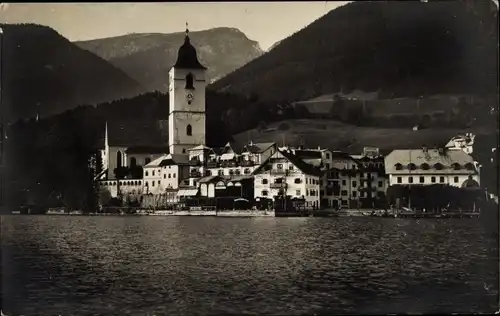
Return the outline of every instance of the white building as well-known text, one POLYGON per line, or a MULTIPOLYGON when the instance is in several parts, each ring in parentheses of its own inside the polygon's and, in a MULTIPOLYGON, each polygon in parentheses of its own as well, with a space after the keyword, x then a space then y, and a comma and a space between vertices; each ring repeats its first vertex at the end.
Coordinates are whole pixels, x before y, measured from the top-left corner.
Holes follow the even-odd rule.
POLYGON ((467 133, 464 135, 459 135, 452 138, 451 138, 445 146, 447 149, 454 150, 462 150, 469 155, 473 153, 473 149, 475 137, 475 135, 471 133, 467 133))
POLYGON ((385 170, 389 180, 389 185, 421 185, 446 184, 457 187, 461 187, 471 182, 469 179, 474 180, 478 186, 480 183, 478 167, 471 156, 461 150, 433 149, 421 148, 423 149, 403 149, 395 150, 385 157, 385 170))
POLYGON ((253 172, 254 178, 254 199, 260 199, 265 198, 272 199, 276 196, 282 195, 297 199, 304 199, 307 207, 320 207, 320 180, 321 172, 319 169, 307 164, 299 158, 290 152, 284 151, 277 151, 253 172))
MULTIPOLYGON (((168 153, 167 139, 163 136, 166 129, 166 121, 136 120, 133 121, 129 120, 124 121, 114 120, 112 121, 107 121, 105 125, 105 132, 103 148, 101 152, 103 171, 102 175, 99 179, 106 180, 115 180, 116 176, 115 172, 117 168, 125 167, 129 169, 138 166, 144 166, 153 160, 168 153)), ((130 174, 125 176, 128 178, 137 178, 130 174)))

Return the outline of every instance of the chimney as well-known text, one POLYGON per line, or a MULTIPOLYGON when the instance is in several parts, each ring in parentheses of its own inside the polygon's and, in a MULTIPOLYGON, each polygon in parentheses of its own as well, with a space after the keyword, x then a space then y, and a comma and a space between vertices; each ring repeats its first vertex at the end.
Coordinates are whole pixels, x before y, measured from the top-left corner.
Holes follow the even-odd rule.
POLYGON ((427 147, 425 146, 423 146, 422 149, 424 153, 427 153, 428 151, 427 147))

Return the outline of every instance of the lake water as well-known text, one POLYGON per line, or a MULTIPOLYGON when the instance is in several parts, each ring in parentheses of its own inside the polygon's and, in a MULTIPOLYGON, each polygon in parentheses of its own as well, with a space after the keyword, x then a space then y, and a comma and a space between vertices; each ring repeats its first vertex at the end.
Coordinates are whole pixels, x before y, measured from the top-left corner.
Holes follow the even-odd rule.
POLYGON ((498 239, 484 232, 478 220, 430 220, 355 218, 242 218, 154 217, 5 216, 2 220, 3 290, 3 311, 9 315, 196 315, 248 314, 281 315, 406 313, 492 312, 498 310, 498 239))

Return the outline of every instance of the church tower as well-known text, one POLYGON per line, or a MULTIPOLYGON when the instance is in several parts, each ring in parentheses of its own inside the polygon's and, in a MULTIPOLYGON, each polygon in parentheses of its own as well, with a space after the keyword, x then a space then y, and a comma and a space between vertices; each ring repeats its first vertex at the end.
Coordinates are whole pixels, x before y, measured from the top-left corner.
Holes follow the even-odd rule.
POLYGON ((206 131, 205 122, 206 117, 205 112, 206 108, 205 99, 206 80, 205 76, 206 72, 206 68, 198 61, 196 49, 190 44, 189 31, 186 23, 186 33, 183 45, 179 48, 177 60, 169 72, 169 101, 170 107, 169 112, 169 152, 172 154, 188 154, 187 150, 198 145, 205 145, 205 135, 206 131))

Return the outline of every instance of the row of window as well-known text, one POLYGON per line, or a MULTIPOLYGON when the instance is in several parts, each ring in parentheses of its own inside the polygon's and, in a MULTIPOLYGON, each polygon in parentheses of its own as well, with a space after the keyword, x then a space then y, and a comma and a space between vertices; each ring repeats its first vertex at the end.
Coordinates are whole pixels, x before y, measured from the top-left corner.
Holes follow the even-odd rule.
MULTIPOLYGON (((306 189, 305 192, 305 196, 318 196, 319 194, 320 193, 316 190, 310 190, 306 189)), ((261 193, 262 196, 268 196, 269 192, 266 190, 262 190, 261 193)), ((302 196, 300 188, 295 191, 296 196, 302 196)))
MULTIPOLYGON (((122 167, 122 155, 121 151, 118 151, 116 154, 116 166, 118 167, 122 167)), ((137 166, 137 160, 135 157, 131 157, 130 160, 130 166, 134 167, 137 166)), ((146 159, 145 157, 145 165, 149 164, 151 162, 151 158, 147 157, 146 159)))
MULTIPOLYGON (((437 170, 441 170, 446 167, 442 164, 440 163, 436 163, 432 166, 437 170)), ((431 166, 427 163, 422 163, 419 167, 423 170, 429 170, 431 166)), ((416 164, 412 163, 409 163, 406 167, 410 170, 416 170, 417 168, 416 164)), ((454 163, 450 166, 455 170, 460 170, 462 166, 458 163, 454 163)), ((472 170, 475 166, 471 163, 467 163, 463 166, 467 169, 472 170)), ((405 167, 400 163, 397 163, 393 166, 395 166, 396 170, 401 170, 405 167)))
MULTIPOLYGON (((151 181, 151 186, 154 187, 155 185, 155 181, 151 181)), ((149 182, 147 181, 145 181, 145 186, 147 187, 149 186, 149 182)), ((157 180, 157 182, 158 186, 159 186, 161 182, 159 181, 161 180, 157 180)))
MULTIPOLYGON (((358 187, 357 186, 357 181, 352 181, 351 186, 354 188, 358 187)), ((328 180, 328 184, 334 186, 336 181, 328 180)), ((378 186, 379 188, 383 187, 383 181, 378 181, 378 186)), ((347 185, 347 181, 345 180, 341 180, 342 186, 346 186, 347 185)))
MULTIPOLYGON (((439 183, 445 183, 445 178, 444 176, 440 176, 439 179, 439 183)), ((414 177, 410 176, 408 178, 408 183, 414 183, 414 177)), ((419 183, 425 183, 425 177, 421 176, 419 178, 419 183)), ((459 182, 459 178, 460 177, 456 176, 453 179, 454 184, 459 182)), ((436 183, 436 178, 437 177, 433 176, 431 178, 431 183, 436 183)), ((397 183, 402 183, 402 177, 397 177, 397 183)))
MULTIPOLYGON (((119 184, 122 185, 130 185, 134 186, 141 185, 142 181, 120 181, 119 184)), ((106 186, 113 186, 117 185, 117 182, 115 181, 111 181, 107 182, 103 182, 103 185, 106 186)))

